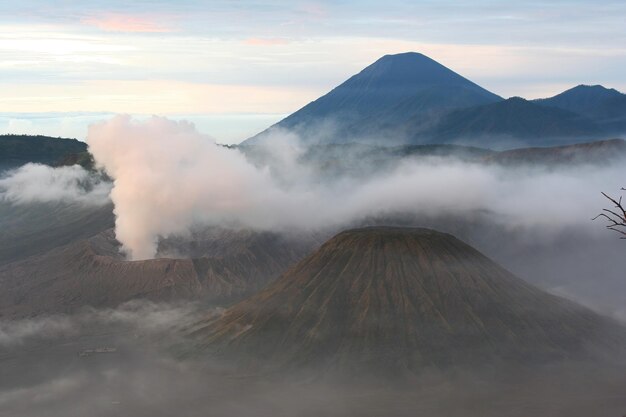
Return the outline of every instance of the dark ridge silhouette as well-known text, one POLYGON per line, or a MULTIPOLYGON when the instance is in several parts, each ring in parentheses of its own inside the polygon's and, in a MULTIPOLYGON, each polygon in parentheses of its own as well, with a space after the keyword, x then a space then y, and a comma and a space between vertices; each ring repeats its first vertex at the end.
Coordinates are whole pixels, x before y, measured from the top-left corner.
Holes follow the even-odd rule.
POLYGON ((626 95, 614 89, 609 89, 599 85, 580 85, 550 98, 535 100, 536 103, 545 106, 555 107, 577 113, 586 117, 604 126, 609 131, 621 134, 626 133, 626 95))
POLYGON ((593 164, 597 165, 615 162, 621 158, 626 158, 626 141, 622 139, 612 139, 561 146, 549 147, 544 147, 524 148, 492 153, 482 156, 481 160, 490 163, 495 163, 507 166, 523 165, 524 164, 542 165, 546 167, 553 167, 566 165, 571 166, 583 164, 593 164))
POLYGON ((545 145, 554 140, 565 139, 567 140, 597 138, 604 136, 604 130, 594 122, 578 114, 562 109, 541 106, 537 104, 518 97, 514 97, 500 102, 469 108, 455 110, 444 116, 436 126, 424 135, 439 143, 460 142, 466 144, 498 146, 498 139, 504 142, 508 139, 520 139, 524 145, 545 145))
POLYGON ((86 152, 87 148, 86 143, 73 139, 56 138, 38 135, 37 136, 25 135, 0 135, 0 171, 7 169, 14 168, 30 162, 50 165, 54 165, 60 162, 70 154, 75 154, 86 152))

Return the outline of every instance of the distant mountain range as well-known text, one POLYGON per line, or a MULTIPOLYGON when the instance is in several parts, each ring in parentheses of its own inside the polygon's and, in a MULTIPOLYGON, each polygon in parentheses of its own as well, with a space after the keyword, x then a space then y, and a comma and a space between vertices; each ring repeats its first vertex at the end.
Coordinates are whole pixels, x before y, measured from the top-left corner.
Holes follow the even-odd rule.
MULTIPOLYGON (((611 139, 557 146, 547 146, 525 147, 502 151, 496 151, 484 148, 446 144, 386 146, 382 145, 357 143, 333 144, 320 144, 308 146, 297 159, 297 163, 320 180, 332 182, 339 178, 352 178, 361 180, 390 173, 406 162, 413 163, 421 159, 427 163, 432 163, 433 158, 448 158, 476 164, 495 164, 511 167, 525 165, 552 167, 613 164, 626 158, 626 140, 615 138, 611 139)), ((256 146, 243 146, 239 148, 251 162, 258 166, 272 166, 276 163, 271 154, 267 155, 268 149, 256 146)))
POLYGON ((561 165, 566 165, 570 167, 581 164, 591 164, 600 165, 612 163, 626 157, 626 141, 622 139, 614 139, 610 140, 601 140, 592 142, 561 146, 551 147, 539 147, 521 148, 498 152, 493 152, 482 156, 481 161, 488 163, 496 163, 503 166, 534 165, 554 167, 561 165))
POLYGON ((318 144, 360 142, 384 145, 452 143, 486 147, 507 148, 526 146, 542 146, 578 142, 615 136, 626 131, 626 94, 599 86, 579 86, 551 98, 531 101, 516 97, 505 99, 483 88, 424 55, 412 52, 384 56, 325 95, 292 114, 268 129, 245 141, 242 145, 255 145, 271 139, 273 133, 281 129, 287 129, 299 135, 305 144, 318 144))
MULTIPOLYGON (((495 151, 484 147, 449 144, 445 143, 445 132, 440 130, 438 138, 442 143, 428 144, 408 144, 389 146, 383 144, 361 143, 356 142, 319 144, 308 146, 300 156, 298 162, 309 167, 321 178, 332 179, 341 176, 363 177, 394 169, 401 160, 425 157, 454 157, 468 162, 485 163, 497 163, 503 165, 538 164, 598 164, 609 163, 626 156, 626 141, 620 139, 600 140, 557 146, 519 147, 510 151, 495 151)), ((21 142, 19 149, 19 158, 5 158, 0 153, 0 168, 3 162, 6 169, 18 167, 17 163, 43 163, 51 166, 80 165, 87 169, 94 169, 93 156, 85 149, 87 144, 71 139, 7 135, 0 137, 0 149, 3 140, 8 138, 7 142, 21 142), (41 152, 37 151, 41 138, 47 143, 41 152), (52 149, 49 156, 45 155, 46 149, 52 149)), ((483 107, 514 108, 518 106, 524 107, 532 103, 517 97, 488 105, 454 111, 445 116, 450 120, 472 117, 482 123, 492 122, 491 131, 496 133, 504 122, 498 119, 487 120, 481 116, 483 107)), ((239 148, 252 163, 261 166, 272 165, 272 151, 254 146, 243 146, 239 148)), ((23 253, 14 238, 6 238, 6 247, 9 252, 23 253)), ((0 204, 0 220, 14 218, 13 214, 3 217, 3 211, 14 211, 10 204, 0 204)), ((82 215, 62 213, 58 219, 65 218, 69 221, 80 219, 82 215)), ((38 223, 33 222, 25 216, 21 216, 26 222, 16 229, 31 228, 38 223)), ((53 208, 43 206, 39 209, 43 215, 49 210, 64 211, 64 206, 57 205, 53 208)), ((0 265, 3 258, 3 239, 0 238, 0 265)), ((560 113, 558 108, 549 108, 546 118, 552 113, 560 113)), ((36 210, 29 208, 23 213, 36 210)), ((520 125, 520 132, 526 127, 520 125)), ((7 228, 0 222, 6 233, 7 228)), ((563 130, 567 130, 569 126, 563 126, 563 130)), ((485 146, 489 143, 480 143, 485 146)))
POLYGON ((586 86, 588 85, 580 85, 550 98, 535 100, 534 102, 543 106, 555 107, 582 115, 610 130, 622 133, 626 131, 626 95, 614 89, 608 89, 600 85, 586 86))
POLYGON ((486 105, 462 108, 454 110, 442 116, 438 124, 428 131, 419 133, 413 139, 418 141, 425 140, 437 143, 459 143, 477 145, 490 148, 507 147, 513 147, 520 144, 525 145, 529 144, 536 145, 554 143, 550 140, 566 138, 574 139, 599 137, 602 129, 599 125, 588 119, 575 113, 555 107, 543 107, 519 97, 509 99, 486 105))

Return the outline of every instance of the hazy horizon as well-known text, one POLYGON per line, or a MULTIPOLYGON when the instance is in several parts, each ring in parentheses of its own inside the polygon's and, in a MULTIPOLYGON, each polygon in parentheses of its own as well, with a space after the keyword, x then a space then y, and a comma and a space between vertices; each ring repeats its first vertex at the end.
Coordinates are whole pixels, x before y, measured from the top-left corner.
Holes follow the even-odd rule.
POLYGON ((418 1, 240 0, 79 0, 0 2, 0 339, 0 417, 317 416, 626 417, 626 239, 626 115, 626 3, 622 0, 418 1))
POLYGON ((467 5, 455 0, 433 3, 395 0, 382 6, 374 2, 338 4, 326 1, 283 3, 275 1, 253 2, 155 1, 140 5, 95 0, 53 6, 44 1, 34 0, 0 5, 0 48, 3 100, 0 106, 0 133, 39 133, 47 129, 54 135, 84 138, 88 122, 70 115, 75 112, 157 115, 179 118, 186 115, 195 117, 200 130, 223 143, 238 143, 324 94, 383 55, 411 51, 421 52, 502 97, 521 96, 529 99, 551 96, 579 84, 598 84, 626 91, 626 78, 620 69, 626 64, 622 16, 626 13, 626 4, 613 0, 599 5, 589 1, 560 1, 547 4, 524 1, 515 4, 485 1, 467 5), (55 112, 64 115, 47 124, 23 113, 40 114, 55 112))

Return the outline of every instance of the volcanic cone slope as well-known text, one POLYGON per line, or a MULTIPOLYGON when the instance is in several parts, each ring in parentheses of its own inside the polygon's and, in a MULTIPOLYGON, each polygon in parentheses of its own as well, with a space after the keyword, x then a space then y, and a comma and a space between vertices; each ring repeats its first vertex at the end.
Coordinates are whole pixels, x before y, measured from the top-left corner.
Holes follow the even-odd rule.
POLYGON ((278 276, 317 246, 319 241, 315 237, 303 234, 296 237, 270 232, 214 228, 198 232, 187 238, 169 238, 161 241, 157 259, 130 261, 124 259, 112 228, 88 239, 79 240, 38 255, 0 266, 0 319, 29 317, 44 314, 73 313, 84 307, 113 308, 132 299, 147 299, 159 302, 171 302, 186 299, 214 303, 233 303, 255 293, 266 284, 278 276))
POLYGON ((231 307, 221 317, 209 319, 190 330, 200 352, 229 356, 248 366, 269 363, 280 368, 307 367, 338 369, 376 369, 413 372, 428 367, 443 367, 499 361, 518 362, 562 359, 615 348, 624 340, 620 326, 576 304, 544 292, 522 281, 468 245, 450 235, 426 229, 377 227, 341 232, 256 295, 231 307))

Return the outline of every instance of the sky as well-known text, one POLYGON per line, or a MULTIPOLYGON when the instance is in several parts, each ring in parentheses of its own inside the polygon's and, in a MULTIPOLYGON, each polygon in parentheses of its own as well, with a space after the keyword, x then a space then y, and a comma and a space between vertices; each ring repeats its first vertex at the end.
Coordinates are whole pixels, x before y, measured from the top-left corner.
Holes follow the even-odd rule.
POLYGON ((143 117, 154 114, 193 121, 199 130, 223 143, 235 143, 255 134, 323 94, 385 54, 413 51, 421 52, 501 96, 546 97, 579 84, 601 84, 626 92, 626 24, 626 3, 622 0, 591 1, 573 0, 537 1, 388 0, 384 2, 364 0, 312 1, 235 0, 197 1, 133 1, 105 0, 60 1, 24 0, 18 2, 0 1, 0 133, 33 133, 84 138, 88 124, 121 113, 143 117))

